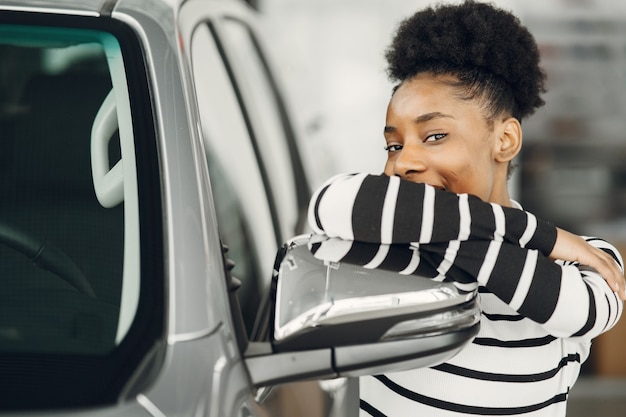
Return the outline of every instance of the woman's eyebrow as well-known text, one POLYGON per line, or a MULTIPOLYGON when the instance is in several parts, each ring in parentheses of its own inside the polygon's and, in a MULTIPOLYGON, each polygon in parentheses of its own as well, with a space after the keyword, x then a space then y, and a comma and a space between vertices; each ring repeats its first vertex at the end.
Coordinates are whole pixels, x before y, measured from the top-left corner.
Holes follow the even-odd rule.
MULTIPOLYGON (((414 123, 419 124, 424 123, 436 119, 440 118, 444 118, 455 119, 452 115, 439 112, 433 112, 429 113, 423 114, 414 119, 414 123)), ((384 128, 384 133, 393 133, 397 130, 395 126, 386 125, 384 128)))
POLYGON ((434 119, 443 118, 448 118, 455 119, 452 115, 439 112, 430 112, 432 113, 427 113, 419 116, 414 119, 414 122, 417 124, 423 123, 434 119))

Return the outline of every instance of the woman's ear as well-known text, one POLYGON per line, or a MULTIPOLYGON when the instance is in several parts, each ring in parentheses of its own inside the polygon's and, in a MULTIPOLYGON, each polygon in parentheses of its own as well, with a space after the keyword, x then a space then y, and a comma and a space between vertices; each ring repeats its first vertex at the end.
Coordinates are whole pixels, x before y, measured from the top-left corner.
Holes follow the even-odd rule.
POLYGON ((512 160, 517 156, 521 149, 522 143, 522 135, 521 124, 516 118, 510 117, 502 122, 500 129, 500 134, 496 144, 495 155, 496 162, 508 162, 512 160))

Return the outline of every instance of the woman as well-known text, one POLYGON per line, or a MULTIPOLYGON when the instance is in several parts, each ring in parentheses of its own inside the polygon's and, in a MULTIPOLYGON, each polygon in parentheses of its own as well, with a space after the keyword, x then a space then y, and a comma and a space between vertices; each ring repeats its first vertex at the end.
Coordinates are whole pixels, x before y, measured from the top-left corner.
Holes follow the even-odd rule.
POLYGON ((544 74, 539 65, 539 53, 533 37, 514 15, 487 4, 468 1, 458 5, 442 5, 421 10, 401 24, 387 53, 390 77, 398 82, 388 106, 384 133, 388 155, 383 175, 337 175, 316 192, 310 204, 309 221, 314 231, 329 238, 312 248, 316 256, 450 281, 468 291, 478 290, 482 310, 481 329, 475 340, 457 356, 435 367, 360 379, 361 416, 447 416, 492 415, 565 416, 567 396, 589 351, 592 338, 611 328, 621 316, 624 293, 623 261, 614 246, 598 238, 581 238, 534 217, 510 198, 507 186, 512 162, 522 146, 521 121, 543 104, 544 74))

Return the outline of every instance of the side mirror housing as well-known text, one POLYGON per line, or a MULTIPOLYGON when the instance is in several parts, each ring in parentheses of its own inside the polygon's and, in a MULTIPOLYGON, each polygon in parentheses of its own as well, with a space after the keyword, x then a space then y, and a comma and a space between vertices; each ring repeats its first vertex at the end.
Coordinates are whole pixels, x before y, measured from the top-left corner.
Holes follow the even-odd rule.
POLYGON ((437 282, 429 278, 364 267, 346 263, 330 262, 315 258, 309 248, 314 236, 304 235, 291 239, 279 252, 272 284, 269 343, 252 343, 246 360, 253 383, 258 386, 304 379, 319 378, 352 377, 435 365, 452 357, 474 338, 479 328, 480 314, 475 292, 463 293, 451 283, 437 282))

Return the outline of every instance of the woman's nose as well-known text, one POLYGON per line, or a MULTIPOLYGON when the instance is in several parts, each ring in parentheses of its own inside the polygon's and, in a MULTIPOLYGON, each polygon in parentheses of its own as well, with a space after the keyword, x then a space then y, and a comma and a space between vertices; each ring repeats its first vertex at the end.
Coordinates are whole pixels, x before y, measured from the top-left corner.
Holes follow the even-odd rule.
POLYGON ((399 152, 394 162, 393 173, 395 175, 408 180, 412 175, 422 173, 426 170, 428 166, 425 153, 419 149, 419 146, 411 145, 405 145, 399 152))

